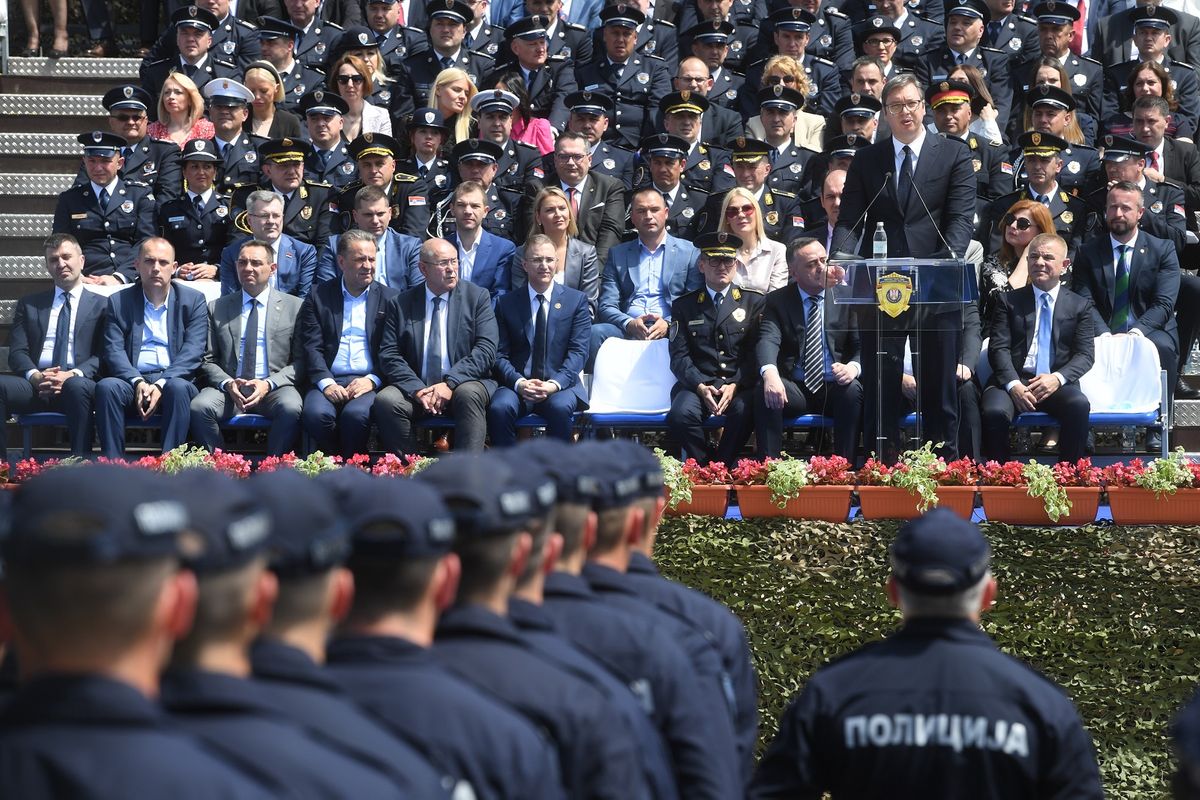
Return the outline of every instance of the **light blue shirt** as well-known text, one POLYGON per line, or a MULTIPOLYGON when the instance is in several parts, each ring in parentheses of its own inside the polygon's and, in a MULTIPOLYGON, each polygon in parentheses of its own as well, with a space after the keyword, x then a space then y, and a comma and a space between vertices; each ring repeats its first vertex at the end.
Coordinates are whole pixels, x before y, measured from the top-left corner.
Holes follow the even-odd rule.
POLYGON ((144 323, 142 340, 135 367, 143 374, 163 370, 170 366, 171 360, 168 347, 169 343, 169 292, 162 306, 156 309, 149 300, 144 298, 144 323))
POLYGON ((630 319, 636 319, 645 314, 655 314, 661 317, 669 317, 670 298, 666 296, 663 285, 663 279, 666 239, 653 251, 648 250, 639 239, 639 249, 638 268, 639 280, 630 299, 628 313, 630 319))
MULTIPOLYGON (((369 288, 356 297, 348 293, 343 280, 342 284, 343 306, 343 324, 337 352, 330 371, 335 377, 354 376, 365 376, 371 379, 377 389, 381 384, 380 379, 373 374, 373 364, 366 332, 366 309, 369 292, 369 288)), ((334 381, 328 378, 321 381, 318 388, 323 390, 334 381)))

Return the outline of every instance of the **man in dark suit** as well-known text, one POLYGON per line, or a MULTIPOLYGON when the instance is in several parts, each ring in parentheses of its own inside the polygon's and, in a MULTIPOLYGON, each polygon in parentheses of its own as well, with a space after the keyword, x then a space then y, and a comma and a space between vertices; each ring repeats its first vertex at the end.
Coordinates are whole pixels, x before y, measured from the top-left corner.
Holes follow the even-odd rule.
POLYGON ((854 461, 863 400, 859 338, 847 305, 827 302, 830 279, 826 250, 817 239, 799 238, 788 244, 788 261, 793 283, 768 294, 755 352, 761 381, 756 394, 755 427, 760 458, 781 456, 783 418, 806 414, 828 414, 834 417, 833 452, 854 461))
POLYGON ((1095 329, 1092 302, 1061 285, 1061 277, 1069 265, 1066 241, 1055 234, 1040 234, 1029 243, 1026 254, 1031 285, 998 295, 990 329, 989 360, 994 374, 982 398, 983 458, 1003 462, 1010 458, 1009 435, 1013 414, 1035 410, 1051 414, 1059 424, 1059 460, 1073 462, 1085 455, 1090 403, 1079 387, 1079 379, 1093 366, 1095 329))
POLYGON ((0 375, 0 421, 6 421, 11 413, 54 411, 65 413, 72 455, 83 456, 91 451, 93 432, 93 401, 103 334, 103 315, 107 302, 102 295, 85 290, 82 280, 83 257, 77 241, 67 234, 53 234, 44 244, 45 266, 54 284, 54 289, 26 296, 17 302, 9 342, 9 368, 15 375, 0 375))
POLYGON ((446 238, 458 251, 459 277, 487 290, 494 303, 509 290, 509 276, 515 251, 512 241, 500 237, 484 229, 481 225, 489 210, 484 187, 475 181, 464 181, 455 188, 452 201, 452 212, 455 218, 454 233, 446 238))
POLYGON ((499 336, 494 375, 500 385, 491 398, 487 414, 491 444, 497 447, 510 446, 516 443, 516 423, 519 417, 531 413, 541 415, 546 421, 547 435, 566 441, 571 441, 573 412, 587 404, 587 392, 579 378, 589 352, 591 316, 587 297, 582 292, 559 284, 554 280, 557 261, 555 246, 549 238, 536 233, 525 245, 523 264, 526 277, 526 290, 509 293, 497 303, 496 314, 499 336))
POLYGON ((455 422, 454 445, 459 450, 482 450, 486 434, 486 410, 497 383, 492 377, 499 337, 495 315, 487 291, 459 278, 456 246, 442 239, 430 239, 423 244, 419 263, 426 282, 403 293, 392 306, 385 322, 380 354, 381 368, 388 384, 376 402, 374 414, 385 449, 398 453, 416 453, 412 429, 414 417, 449 416, 455 422))
POLYGON ((603 263, 609 250, 620 242, 624 231, 625 203, 625 190, 620 180, 591 170, 592 164, 592 147, 585 135, 566 132, 557 137, 554 153, 554 172, 547 174, 544 185, 559 187, 564 191, 575 213, 579 239, 596 247, 598 259, 603 263))
POLYGON ((1178 335, 1174 309, 1180 286, 1180 267, 1175 249, 1170 243, 1139 230, 1139 222, 1144 213, 1142 190, 1134 183, 1118 182, 1109 191, 1105 217, 1109 235, 1094 237, 1080 249, 1073 271, 1073 290, 1092 301, 1096 332, 1100 335, 1135 335, 1150 339, 1158 351, 1162 368, 1167 371, 1168 387, 1174 387, 1178 369, 1178 335))
MULTIPOLYGON (((963 258, 974 229, 976 183, 970 148, 960 140, 928 134, 923 125, 924 93, 912 75, 901 75, 887 82, 882 99, 892 135, 858 151, 848 170, 834 241, 834 251, 870 256, 876 223, 882 223, 888 238, 888 257, 963 258)), ((944 443, 948 456, 957 452, 959 414, 956 375, 960 356, 961 330, 953 332, 952 310, 932 320, 926 313, 908 313, 894 320, 868 307, 858 320, 861 336, 873 342, 878 329, 882 335, 880 345, 889 353, 883 374, 879 374, 875 358, 864 359, 862 382, 866 388, 866 447, 878 451, 877 439, 886 441, 885 450, 900 445, 902 341, 918 326, 938 334, 924 336, 917 363, 925 439, 944 443), (882 430, 876 432, 877 404, 884 409, 882 430), (876 386, 882 387, 883 401, 877 400, 876 386)))
POLYGON ((106 376, 98 383, 95 395, 96 422, 103 457, 119 458, 124 456, 126 413, 132 407, 143 421, 161 411, 163 453, 187 441, 190 402, 198 393, 193 381, 204 355, 208 330, 206 304, 202 293, 170 282, 177 266, 173 249, 167 240, 153 237, 142 241, 135 256, 140 285, 116 293, 109 299, 104 329, 103 372, 106 376))
POLYGON ((711 415, 725 416, 724 429, 714 455, 732 469, 752 430, 753 405, 749 398, 758 378, 753 342, 763 310, 763 294, 731 286, 737 270, 736 250, 742 245, 741 238, 724 232, 701 235, 695 242, 700 252, 698 267, 706 282, 701 291, 685 294, 673 302, 670 334, 671 369, 676 379, 667 423, 670 451, 706 463, 713 460, 702 423, 711 415))
POLYGON ((310 387, 303 400, 302 424, 315 449, 348 457, 366 450, 371 421, 371 408, 382 385, 380 349, 384 318, 396 295, 395 291, 375 282, 376 262, 375 236, 365 231, 352 230, 338 237, 338 260, 341 279, 327 281, 317 286, 304 302, 297 332, 302 355, 302 367, 310 387))
POLYGON ((221 446, 219 422, 235 414, 260 414, 272 419, 267 439, 267 454, 278 456, 295 449, 303 403, 296 386, 294 335, 302 301, 298 298, 271 288, 269 279, 276 267, 270 244, 256 240, 242 242, 236 263, 241 291, 221 297, 209 304, 208 348, 198 376, 203 387, 190 404, 192 436, 210 451, 221 446))
MULTIPOLYGON (((385 190, 376 186, 366 186, 358 190, 354 197, 353 228, 370 232, 376 239, 377 248, 375 281, 400 293, 422 282, 423 278, 419 270, 418 260, 421 243, 414 237, 401 233, 390 227, 392 212, 385 190)), ((336 253, 339 235, 331 236, 327 249, 321 255, 317 268, 318 284, 337 274, 336 253)))

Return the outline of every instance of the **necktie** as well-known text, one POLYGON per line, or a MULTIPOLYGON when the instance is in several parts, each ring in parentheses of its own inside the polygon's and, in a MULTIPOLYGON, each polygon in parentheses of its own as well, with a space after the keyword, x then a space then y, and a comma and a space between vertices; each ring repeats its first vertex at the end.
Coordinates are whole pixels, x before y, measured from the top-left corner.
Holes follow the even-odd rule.
POLYGON ((205 206, 204 200, 202 195, 196 194, 193 199, 195 209, 198 214, 202 214, 204 210, 205 206))
POLYGON ((717 292, 714 296, 714 305, 715 309, 719 312, 724 299, 724 296, 722 292, 717 292))
POLYGON ((109 199, 109 194, 106 188, 101 188, 98 196, 98 200, 100 207, 103 211, 107 211, 109 199))
POLYGON ((538 294, 536 298, 538 302, 538 308, 533 339, 532 368, 532 377, 539 380, 544 380, 547 376, 547 330, 548 326, 546 300, 544 294, 538 294))
POLYGON ((812 393, 818 392, 822 387, 824 380, 823 334, 823 314, 820 296, 810 297, 805 329, 804 364, 804 385, 812 393))
POLYGON ((332 155, 332 151, 328 150, 323 150, 319 152, 323 167, 327 167, 329 162, 332 155))
POLYGON ((1083 42, 1087 21, 1087 5, 1086 0, 1078 0, 1077 9, 1078 7, 1079 17, 1074 23, 1073 37, 1069 47, 1070 51, 1076 55, 1080 55, 1083 50, 1083 42))
POLYGON ((905 145, 902 150, 904 155, 898 180, 898 201, 901 209, 905 208, 908 203, 913 184, 913 174, 912 151, 908 145, 905 145))
POLYGON ((442 381, 442 352, 443 348, 441 326, 442 312, 441 308, 442 298, 436 296, 433 300, 433 305, 425 357, 425 379, 427 385, 433 385, 442 381))
POLYGON ((419 177, 423 178, 427 177, 429 170, 427 166, 422 164, 418 167, 419 177))
POLYGON ((573 214, 577 219, 579 210, 579 203, 578 190, 573 187, 568 189, 568 194, 573 214))
POLYGON ((185 74, 190 78, 194 78, 197 72, 197 67, 194 65, 189 64, 185 65, 185 74))
POLYGON ((447 56, 443 56, 439 59, 441 64, 442 70, 451 68, 453 65, 453 61, 447 56))
POLYGON ((994 48, 1000 34, 1001 28, 1001 23, 998 21, 992 21, 987 25, 986 40, 986 44, 994 48))
POLYGON ((612 68, 616 78, 619 80, 623 77, 624 64, 612 64, 612 68))
POLYGON ((128 160, 132 153, 132 147, 127 146, 122 149, 122 157, 128 160))
POLYGON ((670 192, 662 191, 661 193, 665 204, 669 210, 671 206, 671 201, 670 192))
POLYGON ((1113 312, 1110 321, 1110 332, 1115 333, 1124 333, 1128 331, 1129 311, 1129 273, 1126 261, 1128 252, 1132 248, 1122 245, 1115 248, 1116 254, 1113 312))
POLYGON ((534 86, 540 71, 536 69, 529 71, 527 85, 530 89, 534 86))
POLYGON ((966 57, 962 53, 958 53, 955 60, 957 65, 963 65, 966 61, 966 57))
POLYGON ((1159 171, 1159 157, 1157 151, 1151 151, 1150 156, 1150 165, 1153 170, 1159 171))
POLYGON ((55 331, 55 342, 52 354, 53 366, 66 369, 71 366, 68 362, 68 346, 71 327, 71 294, 63 293, 63 301, 57 321, 55 331))
POLYGON ((239 378, 246 380, 252 380, 256 378, 257 368, 257 348, 259 321, 257 300, 250 300, 251 306, 244 329, 243 348, 239 378))
POLYGON ((1037 344, 1038 349, 1035 368, 1035 373, 1039 375, 1049 373, 1051 369, 1052 355, 1052 320, 1051 297, 1047 292, 1042 295, 1042 300, 1038 323, 1037 344))

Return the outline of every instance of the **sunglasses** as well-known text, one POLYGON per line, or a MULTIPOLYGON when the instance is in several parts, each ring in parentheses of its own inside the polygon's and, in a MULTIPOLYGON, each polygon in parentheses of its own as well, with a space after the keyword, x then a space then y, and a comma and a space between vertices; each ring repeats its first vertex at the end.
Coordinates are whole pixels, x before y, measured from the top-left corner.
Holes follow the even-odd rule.
POLYGON ((771 76, 765 79, 766 85, 770 86, 784 84, 795 84, 798 79, 794 76, 771 76))
POLYGON ((733 219, 740 215, 753 216, 756 208, 754 205, 745 205, 741 206, 731 206, 727 208, 725 214, 728 219, 733 219))
POLYGON ((1023 231, 1027 230, 1032 227, 1034 223, 1029 218, 1017 218, 1011 215, 1006 215, 1003 221, 1006 227, 1015 223, 1018 230, 1023 231))
POLYGON ((358 74, 351 75, 337 75, 337 81, 340 85, 357 84, 362 84, 364 80, 363 76, 358 74))
POLYGON ((123 123, 138 122, 144 119, 146 115, 144 114, 114 114, 113 117, 123 123))

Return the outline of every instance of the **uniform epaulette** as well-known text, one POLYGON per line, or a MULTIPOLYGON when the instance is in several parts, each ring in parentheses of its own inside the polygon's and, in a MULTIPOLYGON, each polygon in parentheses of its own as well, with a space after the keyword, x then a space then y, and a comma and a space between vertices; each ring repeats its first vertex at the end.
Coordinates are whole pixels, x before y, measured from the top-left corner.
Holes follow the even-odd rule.
POLYGON ((568 62, 570 59, 565 55, 561 53, 556 53, 548 56, 547 61, 550 62, 568 62))
POLYGON ((512 140, 512 142, 516 147, 519 150, 523 148, 525 149, 532 150, 539 153, 538 148, 525 142, 520 141, 512 140))
POLYGON ((828 16, 840 17, 849 21, 849 17, 843 12, 839 9, 835 8, 825 8, 822 13, 828 16))
POLYGON ((1003 50, 996 48, 984 46, 980 45, 978 49, 982 51, 995 53, 998 54, 1007 54, 1003 50))
POLYGON ((146 68, 151 68, 161 64, 169 62, 171 59, 164 58, 149 63, 146 68))
POLYGON ((1032 24, 1036 26, 1038 24, 1037 19, 1033 17, 1025 14, 1016 14, 1017 18, 1032 24))
POLYGON ((672 29, 676 29, 675 23, 669 20, 663 19, 655 19, 651 20, 647 20, 651 28, 659 26, 667 27, 672 29))
POLYGON ((237 65, 231 62, 214 59, 214 63, 234 70, 238 69, 237 65))
POLYGON ((771 188, 770 191, 774 195, 791 199, 795 199, 797 196, 797 194, 783 190, 771 188))
POLYGON ((769 59, 765 58, 757 61, 749 65, 748 69, 752 69, 760 66, 764 66, 769 59))
MULTIPOLYGON (((495 57, 481 50, 469 50, 468 52, 474 55, 480 56, 488 59, 495 62, 495 57)), ((435 52, 431 50, 428 52, 435 52)))
POLYGON ((406 173, 395 173, 392 181, 400 183, 411 183, 419 180, 419 176, 406 173))
POLYGON ((1077 56, 1080 60, 1094 64, 1094 65, 1103 67, 1103 64, 1099 61, 1086 56, 1077 56))
POLYGON ((327 21, 324 24, 325 27, 329 27, 339 31, 344 31, 345 29, 337 23, 327 21))
POLYGON ((579 31, 586 32, 587 28, 585 26, 574 23, 560 21, 560 25, 565 28, 579 31))
POLYGON ((1195 70, 1196 68, 1195 66, 1186 62, 1178 61, 1173 59, 1173 64, 1195 70))
POLYGON ((754 289, 745 287, 738 287, 742 294, 750 294, 762 296, 765 296, 765 293, 759 290, 754 289))
POLYGON ((305 180, 303 184, 311 187, 324 188, 332 188, 332 184, 326 182, 315 180, 305 180))
POLYGON ((662 57, 657 55, 650 54, 644 56, 648 59, 653 60, 661 62, 665 64, 666 60, 662 57))
POLYGON ((811 58, 812 62, 825 64, 825 65, 836 68, 836 64, 830 60, 817 56, 812 56, 811 58))
POLYGON ((235 24, 247 28, 251 30, 258 30, 257 25, 247 21, 239 18, 235 18, 235 24))

